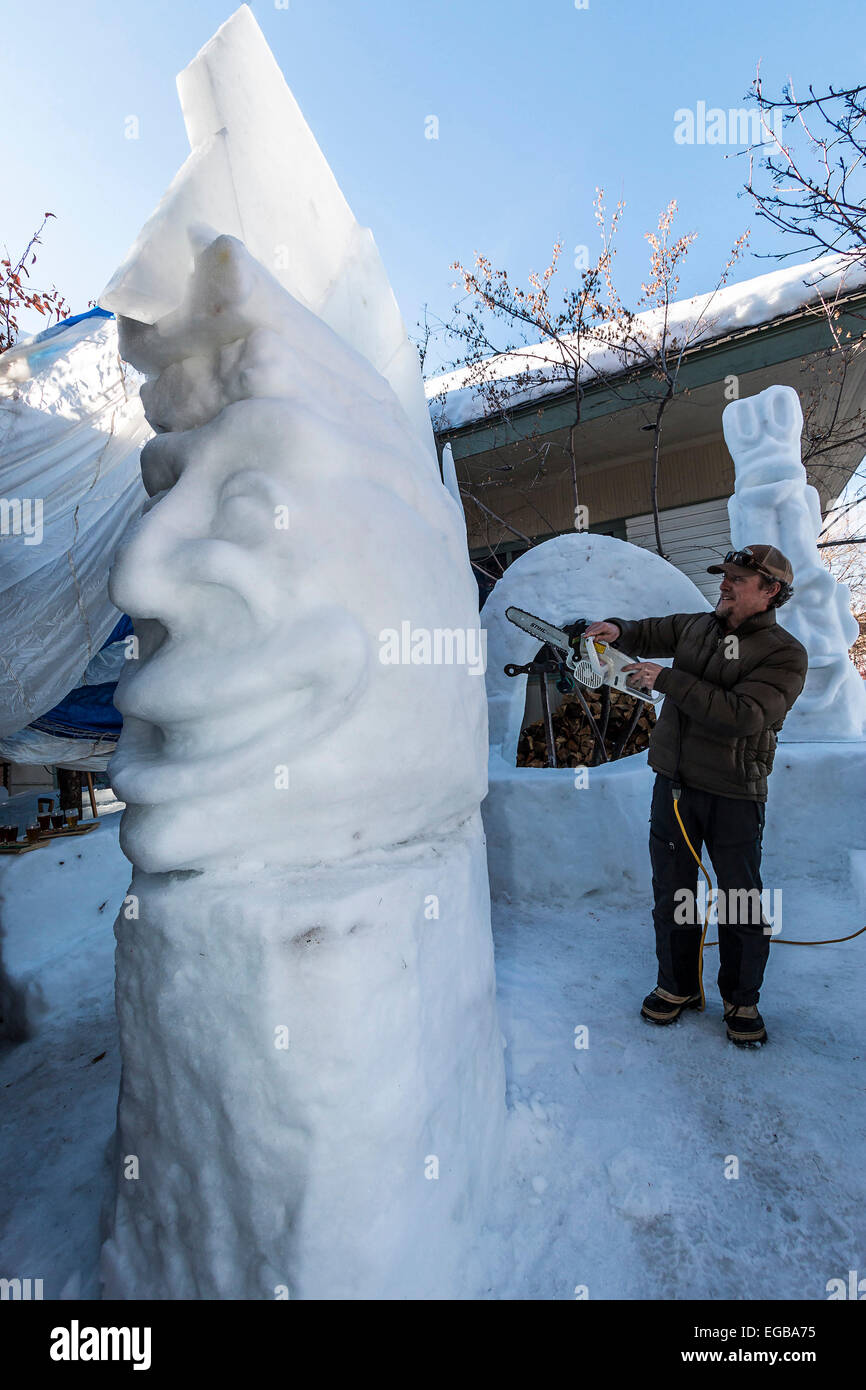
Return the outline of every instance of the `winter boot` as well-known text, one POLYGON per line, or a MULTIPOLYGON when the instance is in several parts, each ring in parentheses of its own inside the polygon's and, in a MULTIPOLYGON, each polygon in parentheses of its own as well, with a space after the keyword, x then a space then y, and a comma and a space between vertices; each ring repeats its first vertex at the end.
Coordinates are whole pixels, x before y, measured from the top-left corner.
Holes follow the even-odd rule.
POLYGON ((665 1025, 674 1022, 685 1009, 699 1008, 701 1004, 700 993, 689 996, 676 996, 657 986, 644 1000, 640 1012, 642 1017, 656 1024, 665 1025))
POLYGON ((753 1046, 762 1044, 767 1041, 767 1032, 762 1018, 756 1005, 737 1006, 723 1000, 724 1016, 728 1039, 740 1046, 753 1046))

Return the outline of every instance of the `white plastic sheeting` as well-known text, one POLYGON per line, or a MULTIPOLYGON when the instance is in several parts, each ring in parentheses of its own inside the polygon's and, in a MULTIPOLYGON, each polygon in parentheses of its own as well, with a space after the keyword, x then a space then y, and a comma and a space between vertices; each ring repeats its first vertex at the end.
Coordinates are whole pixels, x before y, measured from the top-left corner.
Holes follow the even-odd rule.
POLYGON ((97 311, 21 342, 0 357, 0 719, 0 737, 16 733, 51 708, 82 681, 86 669, 121 616, 107 596, 108 573, 119 537, 147 500, 138 468, 140 448, 153 433, 145 421, 138 393, 138 380, 119 360, 116 322, 97 311))
POLYGON ((27 728, 0 740, 0 760, 21 765, 69 768, 94 772, 105 771, 117 747, 117 740, 103 737, 93 738, 63 738, 34 729, 27 728))

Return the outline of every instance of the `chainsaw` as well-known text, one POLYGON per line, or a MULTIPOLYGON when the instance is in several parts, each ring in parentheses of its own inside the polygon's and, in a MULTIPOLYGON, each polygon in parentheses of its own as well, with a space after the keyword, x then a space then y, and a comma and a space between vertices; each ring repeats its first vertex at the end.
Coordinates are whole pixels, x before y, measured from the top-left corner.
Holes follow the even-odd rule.
MULTIPOLYGON (((566 666, 577 682, 589 689, 596 689, 605 685, 651 704, 657 704, 662 698, 661 692, 648 692, 633 684, 631 678, 625 674, 623 668, 633 664, 633 659, 604 642, 594 638, 588 638, 585 633, 573 635, 515 607, 508 607, 505 616, 514 624, 564 655, 566 666)), ((582 623, 575 623, 574 628, 580 627, 582 623)), ((584 621, 581 626, 589 625, 584 621)))

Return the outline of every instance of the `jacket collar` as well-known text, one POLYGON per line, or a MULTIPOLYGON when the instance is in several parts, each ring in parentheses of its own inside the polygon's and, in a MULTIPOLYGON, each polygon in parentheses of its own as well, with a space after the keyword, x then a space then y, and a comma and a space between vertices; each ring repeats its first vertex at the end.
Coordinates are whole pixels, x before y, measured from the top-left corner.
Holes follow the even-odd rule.
MULTIPOLYGON (((742 622, 732 633, 739 635, 744 635, 767 628, 776 626, 776 610, 772 608, 753 615, 742 622)), ((723 620, 713 613, 718 624, 727 634, 728 630, 723 620)))

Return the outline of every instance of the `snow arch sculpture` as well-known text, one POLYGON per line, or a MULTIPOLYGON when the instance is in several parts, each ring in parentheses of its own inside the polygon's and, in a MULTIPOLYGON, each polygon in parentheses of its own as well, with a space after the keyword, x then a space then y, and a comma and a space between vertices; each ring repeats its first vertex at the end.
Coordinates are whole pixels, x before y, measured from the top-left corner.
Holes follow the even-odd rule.
POLYGON ((554 538, 530 549, 510 566, 489 597, 481 615, 487 634, 487 683, 491 742, 507 763, 514 765, 525 705, 526 677, 507 678, 502 669, 507 662, 524 664, 534 659, 539 641, 510 623, 504 613, 508 606, 518 606, 557 625, 583 617, 593 620, 615 615, 628 619, 672 613, 707 611, 710 606, 697 588, 682 572, 656 554, 615 538, 582 531, 554 538))

